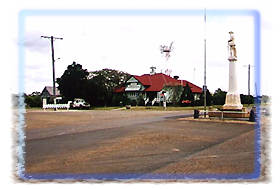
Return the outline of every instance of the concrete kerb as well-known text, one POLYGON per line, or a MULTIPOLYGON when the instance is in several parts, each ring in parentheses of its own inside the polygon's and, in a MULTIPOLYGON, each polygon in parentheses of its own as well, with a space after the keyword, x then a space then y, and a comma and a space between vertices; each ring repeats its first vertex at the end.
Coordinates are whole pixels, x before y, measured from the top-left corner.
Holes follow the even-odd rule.
POLYGON ((224 119, 222 120, 218 119, 214 120, 216 119, 204 118, 195 119, 192 117, 188 117, 184 118, 179 118, 176 120, 183 121, 193 121, 207 123, 205 122, 218 123, 239 123, 251 125, 255 125, 257 123, 253 122, 246 121, 240 120, 228 120, 224 119))

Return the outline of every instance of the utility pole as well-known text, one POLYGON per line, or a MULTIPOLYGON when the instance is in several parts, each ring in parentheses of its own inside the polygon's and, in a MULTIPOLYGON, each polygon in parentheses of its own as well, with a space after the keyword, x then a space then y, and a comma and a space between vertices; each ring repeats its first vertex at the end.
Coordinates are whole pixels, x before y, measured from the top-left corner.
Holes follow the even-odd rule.
MULTIPOLYGON (((248 95, 250 95, 250 83, 251 81, 250 80, 251 76, 250 78, 251 73, 250 75, 251 71, 251 66, 249 63, 248 66, 247 65, 243 65, 243 67, 247 66, 245 67, 248 67, 248 95)), ((254 66, 253 65, 253 67, 254 67, 254 66)))
POLYGON ((58 39, 63 40, 63 38, 60 38, 52 36, 41 36, 42 38, 46 38, 51 40, 51 45, 52 57, 52 61, 53 77, 53 87, 54 103, 55 107, 54 109, 56 112, 56 94, 55 79, 55 67, 54 62, 55 64, 54 53, 54 47, 53 43, 54 39, 58 39))
POLYGON ((193 73, 193 81, 195 84, 195 74, 196 68, 194 66, 193 73))
POLYGON ((203 87, 204 97, 204 118, 206 118, 206 93, 207 89, 206 82, 206 9, 204 9, 204 83, 203 87))
POLYGON ((250 95, 250 63, 248 66, 248 95, 250 95))

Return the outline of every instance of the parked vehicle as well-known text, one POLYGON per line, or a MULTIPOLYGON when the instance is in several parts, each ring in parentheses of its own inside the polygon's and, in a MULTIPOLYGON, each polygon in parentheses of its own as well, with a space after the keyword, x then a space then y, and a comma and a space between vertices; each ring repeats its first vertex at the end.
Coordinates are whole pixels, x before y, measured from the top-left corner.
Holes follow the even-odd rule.
POLYGON ((90 108, 90 104, 88 103, 83 99, 79 98, 75 98, 71 105, 72 108, 85 109, 89 109, 90 108))

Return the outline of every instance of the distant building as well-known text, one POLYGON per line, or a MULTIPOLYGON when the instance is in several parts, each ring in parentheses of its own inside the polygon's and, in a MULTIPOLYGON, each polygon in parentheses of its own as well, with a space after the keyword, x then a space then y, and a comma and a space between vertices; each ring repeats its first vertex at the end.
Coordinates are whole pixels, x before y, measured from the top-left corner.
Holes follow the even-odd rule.
POLYGON ((151 101, 153 105, 155 102, 159 103, 164 98, 169 99, 169 95, 167 91, 164 91, 164 87, 170 85, 168 86, 180 85, 184 87, 188 84, 194 96, 194 100, 199 100, 200 96, 202 93, 202 88, 201 88, 194 84, 185 80, 180 80, 179 81, 178 76, 174 76, 174 78, 162 73, 152 73, 148 74, 145 74, 140 76, 134 75, 129 78, 126 82, 124 86, 119 87, 114 90, 115 93, 122 93, 126 94, 128 98, 132 100, 136 100, 139 96, 140 95, 142 95, 146 103, 151 101))
MULTIPOLYGON (((42 92, 41 93, 41 98, 43 99, 47 99, 47 101, 48 101, 53 98, 54 98, 53 89, 53 87, 49 86, 45 86, 42 92)), ((60 92, 56 87, 56 97, 59 97, 60 96, 60 92)))

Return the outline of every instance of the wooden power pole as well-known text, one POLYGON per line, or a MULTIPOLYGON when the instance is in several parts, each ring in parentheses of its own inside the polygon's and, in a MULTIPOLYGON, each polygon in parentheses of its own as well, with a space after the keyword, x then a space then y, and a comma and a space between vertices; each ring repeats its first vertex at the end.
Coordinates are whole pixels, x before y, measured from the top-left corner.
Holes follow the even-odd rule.
MULTIPOLYGON (((54 101, 54 105, 56 105, 56 94, 55 79, 55 67, 54 62, 55 64, 54 53, 54 47, 53 43, 54 39, 64 40, 62 39, 64 38, 60 38, 52 36, 41 36, 42 38, 46 38, 51 40, 51 44, 52 58, 52 62, 53 78, 53 89, 54 101)), ((56 110, 56 108, 53 109, 56 110)))

